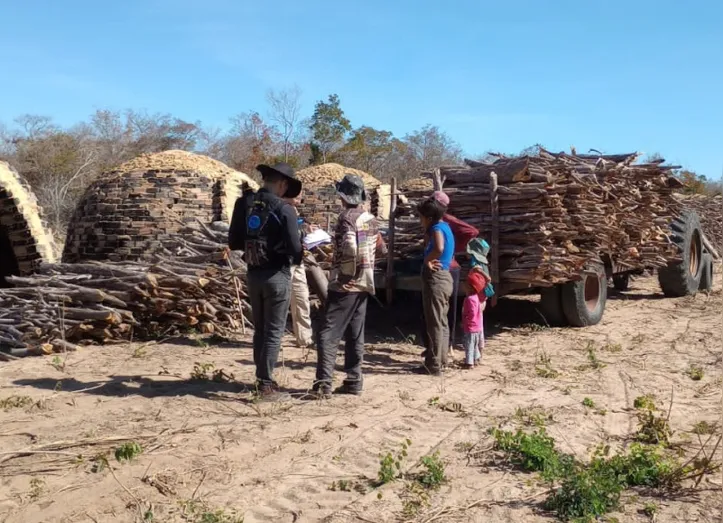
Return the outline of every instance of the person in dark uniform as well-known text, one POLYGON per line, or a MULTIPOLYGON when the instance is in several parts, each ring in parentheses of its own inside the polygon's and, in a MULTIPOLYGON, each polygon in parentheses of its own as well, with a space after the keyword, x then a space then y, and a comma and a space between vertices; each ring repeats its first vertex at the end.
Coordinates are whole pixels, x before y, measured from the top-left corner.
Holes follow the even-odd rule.
POLYGON ((273 372, 277 362, 288 315, 291 284, 291 267, 300 265, 302 260, 302 249, 295 210, 283 198, 293 199, 301 193, 302 185, 291 166, 282 162, 272 166, 262 165, 256 166, 263 179, 263 187, 257 192, 246 192, 236 201, 229 231, 229 249, 244 251, 244 258, 248 266, 247 283, 254 325, 253 350, 258 393, 261 398, 270 400, 281 399, 279 388, 273 378, 273 372))

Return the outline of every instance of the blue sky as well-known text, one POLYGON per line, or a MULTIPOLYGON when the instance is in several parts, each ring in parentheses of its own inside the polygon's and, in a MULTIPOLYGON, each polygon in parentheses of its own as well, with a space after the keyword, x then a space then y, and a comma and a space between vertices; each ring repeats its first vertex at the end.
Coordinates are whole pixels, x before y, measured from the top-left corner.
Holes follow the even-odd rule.
POLYGON ((336 92, 353 126, 369 125, 403 135, 428 123, 439 125, 471 155, 489 151, 516 152, 537 142, 557 151, 575 145, 580 152, 593 147, 607 152, 655 152, 715 179, 723 173, 723 2, 711 0, 487 1, 368 0, 363 2, 220 0, 127 0, 121 3, 78 0, 0 0, 0 121, 8 122, 21 113, 46 114, 66 125, 85 118, 97 108, 138 108, 226 128, 229 116, 249 110, 265 111, 265 90, 298 84, 303 89, 305 110, 310 114, 315 101, 336 92))

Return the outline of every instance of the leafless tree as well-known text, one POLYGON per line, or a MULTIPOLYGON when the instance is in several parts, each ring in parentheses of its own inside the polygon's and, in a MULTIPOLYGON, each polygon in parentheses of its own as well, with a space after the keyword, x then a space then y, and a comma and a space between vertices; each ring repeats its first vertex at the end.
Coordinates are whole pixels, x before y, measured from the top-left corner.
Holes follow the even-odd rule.
POLYGON ((290 88, 278 91, 271 89, 267 91, 266 98, 269 105, 269 118, 277 127, 282 140, 284 161, 288 163, 292 148, 292 139, 297 132, 301 121, 301 97, 302 91, 296 84, 290 88))

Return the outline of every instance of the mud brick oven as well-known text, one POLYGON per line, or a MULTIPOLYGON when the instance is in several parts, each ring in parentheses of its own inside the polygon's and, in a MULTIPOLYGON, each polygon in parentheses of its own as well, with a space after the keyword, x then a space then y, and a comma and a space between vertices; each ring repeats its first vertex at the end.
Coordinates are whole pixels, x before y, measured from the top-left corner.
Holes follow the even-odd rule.
POLYGON ((298 171, 297 175, 303 182, 303 195, 301 204, 297 208, 300 216, 308 222, 324 228, 328 226, 333 229, 339 214, 343 209, 335 188, 335 182, 340 181, 347 173, 359 175, 365 184, 369 199, 369 211, 382 220, 388 219, 389 209, 390 186, 383 184, 378 180, 368 173, 333 163, 328 163, 322 165, 309 167, 298 171))
POLYGON ((5 277, 12 275, 28 275, 35 271, 38 265, 43 262, 52 263, 56 261, 56 250, 52 235, 48 232, 42 219, 42 211, 34 195, 25 181, 8 163, 0 161, 0 287, 6 286, 5 277))
POLYGON ((69 263, 96 260, 124 261, 140 259, 146 254, 160 249, 161 242, 171 234, 178 232, 184 224, 198 219, 205 223, 230 220, 234 204, 246 185, 256 190, 259 185, 246 175, 210 158, 182 151, 167 151, 160 153, 141 156, 104 175, 87 189, 76 210, 69 226, 62 260, 69 263))

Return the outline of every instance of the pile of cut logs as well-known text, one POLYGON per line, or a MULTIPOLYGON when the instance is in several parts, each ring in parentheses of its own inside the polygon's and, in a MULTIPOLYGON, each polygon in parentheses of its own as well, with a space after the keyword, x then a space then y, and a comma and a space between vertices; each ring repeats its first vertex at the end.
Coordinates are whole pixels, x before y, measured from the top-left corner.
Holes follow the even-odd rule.
POLYGON ((135 262, 104 262, 44 264, 34 275, 27 277, 7 277, 13 288, 0 289, 0 360, 74 349, 75 343, 124 341, 130 339, 150 339, 190 330, 223 335, 251 324, 247 319, 250 315, 243 284, 246 268, 238 252, 229 252, 226 248, 227 225, 218 222, 208 227, 199 223, 186 226, 164 243, 162 250, 148 255, 147 260, 135 262))
MULTIPOLYGON (((496 223, 499 239, 496 254, 499 258, 499 282, 505 287, 548 286, 578 278, 586 263, 604 253, 609 254, 624 269, 664 266, 677 253, 668 238, 668 223, 680 211, 672 191, 682 185, 670 172, 676 167, 662 165, 662 161, 635 165, 636 154, 612 155, 582 155, 554 154, 542 149, 538 155, 515 158, 501 158, 490 164, 465 160, 466 166, 441 168, 439 173, 444 181, 444 189, 450 198, 450 213, 480 229, 483 237, 489 239, 496 223), (497 217, 492 212, 491 193, 496 193, 497 217), (491 182, 493 171, 498 179, 496 190, 491 182)), ((422 232, 417 222, 399 219, 395 228, 395 253, 398 258, 421 252, 422 232)), ((410 208, 424 193, 411 192, 407 196, 410 208)))
POLYGON ((696 211, 700 219, 702 230, 714 246, 719 253, 723 253, 723 195, 697 195, 676 195, 683 205, 696 211))

